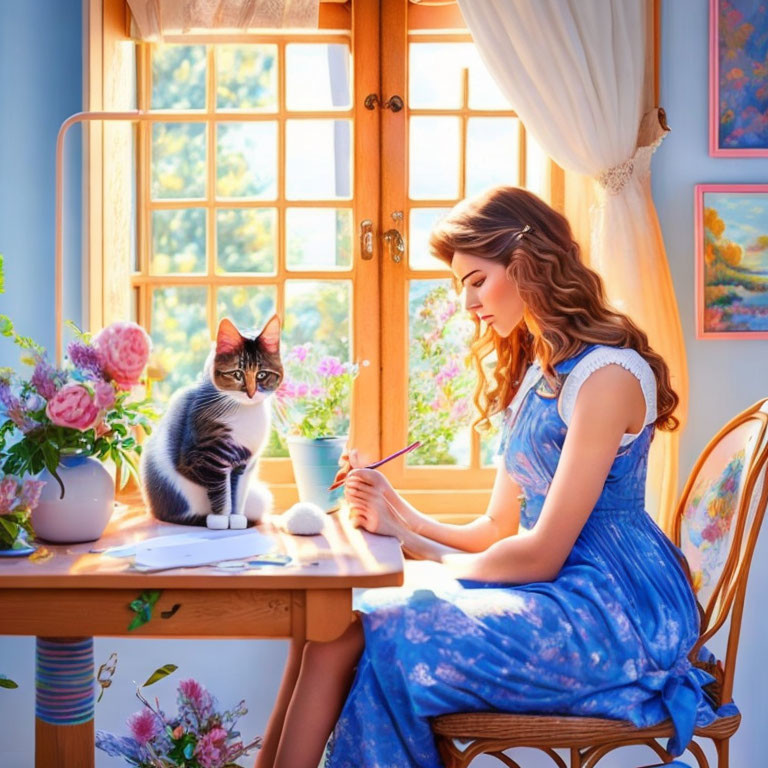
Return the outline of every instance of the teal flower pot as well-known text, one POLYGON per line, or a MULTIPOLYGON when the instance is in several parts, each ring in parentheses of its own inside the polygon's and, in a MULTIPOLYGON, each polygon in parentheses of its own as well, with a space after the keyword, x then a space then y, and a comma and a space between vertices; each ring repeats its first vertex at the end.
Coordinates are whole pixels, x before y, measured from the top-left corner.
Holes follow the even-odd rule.
POLYGON ((348 436, 309 438, 290 436, 287 441, 300 501, 315 503, 325 511, 330 511, 339 508, 344 492, 344 485, 329 493, 328 488, 332 483, 339 469, 339 461, 348 441, 348 436))

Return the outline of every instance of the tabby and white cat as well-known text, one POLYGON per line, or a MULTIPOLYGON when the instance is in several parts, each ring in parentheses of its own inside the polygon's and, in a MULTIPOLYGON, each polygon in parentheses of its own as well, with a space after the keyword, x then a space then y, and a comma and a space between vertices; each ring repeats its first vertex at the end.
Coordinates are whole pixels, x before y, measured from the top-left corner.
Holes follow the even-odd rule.
POLYGON ((164 521, 219 529, 247 527, 248 521, 257 522, 271 509, 272 498, 267 488, 254 480, 254 471, 270 433, 270 397, 284 378, 279 349, 280 321, 276 314, 268 321, 258 336, 242 335, 228 318, 220 322, 215 346, 206 362, 201 379, 195 384, 176 393, 142 453, 140 474, 145 502, 155 517, 164 521))

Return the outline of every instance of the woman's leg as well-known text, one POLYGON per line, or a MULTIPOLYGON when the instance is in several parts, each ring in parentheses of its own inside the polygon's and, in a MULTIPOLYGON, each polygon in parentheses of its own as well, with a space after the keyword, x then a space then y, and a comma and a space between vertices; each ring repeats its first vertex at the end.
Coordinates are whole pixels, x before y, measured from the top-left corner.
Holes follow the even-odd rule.
POLYGON ((289 653, 279 691, 265 731, 262 747, 258 752, 254 768, 272 768, 283 728, 286 713, 299 675, 304 649, 306 643, 303 639, 299 641, 293 640, 289 649, 289 653))
MULTIPOLYGON (((287 712, 273 768, 317 768, 328 738, 339 717, 354 678, 355 669, 364 647, 364 634, 361 622, 357 618, 338 639, 330 642, 306 642, 300 672, 287 712)), ((259 768, 268 767, 265 761, 259 768)))

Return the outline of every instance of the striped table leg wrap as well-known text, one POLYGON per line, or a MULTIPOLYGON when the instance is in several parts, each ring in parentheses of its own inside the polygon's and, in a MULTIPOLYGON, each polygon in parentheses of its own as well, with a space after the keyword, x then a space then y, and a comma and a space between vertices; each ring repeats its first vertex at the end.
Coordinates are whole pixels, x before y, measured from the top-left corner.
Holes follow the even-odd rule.
POLYGON ((74 725, 81 724, 93 719, 94 713, 94 669, 93 638, 68 642, 53 642, 37 637, 36 671, 36 717, 45 722, 54 725, 74 725))

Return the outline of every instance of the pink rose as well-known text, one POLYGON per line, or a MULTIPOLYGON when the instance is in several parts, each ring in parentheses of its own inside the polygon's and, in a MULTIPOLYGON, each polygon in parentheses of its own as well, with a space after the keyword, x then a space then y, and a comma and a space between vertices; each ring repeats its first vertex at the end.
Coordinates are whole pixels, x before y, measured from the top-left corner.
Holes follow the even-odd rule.
POLYGON ((48 403, 46 409, 46 414, 55 425, 85 431, 93 427, 99 419, 100 413, 99 409, 94 402, 88 389, 80 384, 71 383, 62 387, 48 403))
POLYGON ((140 377, 147 363, 151 347, 150 337, 138 324, 131 322, 116 322, 103 329, 92 341, 98 351, 104 371, 110 379, 114 380, 119 388, 126 390, 139 383, 140 377))
POLYGON ((94 400, 97 407, 104 410, 110 409, 114 404, 116 399, 114 388, 111 383, 102 381, 97 381, 93 383, 94 395, 94 400))

